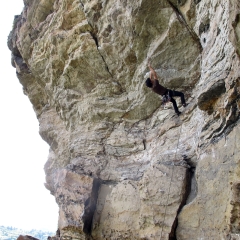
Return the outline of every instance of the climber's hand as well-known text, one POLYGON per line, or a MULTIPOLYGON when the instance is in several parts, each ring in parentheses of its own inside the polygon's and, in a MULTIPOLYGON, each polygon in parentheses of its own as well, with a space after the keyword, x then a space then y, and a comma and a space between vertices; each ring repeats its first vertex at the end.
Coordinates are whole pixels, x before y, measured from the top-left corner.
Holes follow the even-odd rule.
POLYGON ((148 67, 151 67, 151 58, 149 56, 147 60, 148 62, 148 67))

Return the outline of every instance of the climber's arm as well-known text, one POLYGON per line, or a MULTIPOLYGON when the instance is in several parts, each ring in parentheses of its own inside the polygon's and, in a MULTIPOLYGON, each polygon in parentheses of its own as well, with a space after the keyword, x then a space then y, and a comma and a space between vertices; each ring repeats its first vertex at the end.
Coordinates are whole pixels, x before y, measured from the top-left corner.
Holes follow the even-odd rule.
POLYGON ((157 74, 153 68, 152 69, 151 62, 151 58, 148 58, 148 65, 150 72, 150 77, 151 81, 154 81, 155 79, 158 80, 157 74))
POLYGON ((148 65, 150 72, 150 78, 152 81, 156 79, 158 79, 157 75, 155 71, 151 66, 149 62, 148 65))

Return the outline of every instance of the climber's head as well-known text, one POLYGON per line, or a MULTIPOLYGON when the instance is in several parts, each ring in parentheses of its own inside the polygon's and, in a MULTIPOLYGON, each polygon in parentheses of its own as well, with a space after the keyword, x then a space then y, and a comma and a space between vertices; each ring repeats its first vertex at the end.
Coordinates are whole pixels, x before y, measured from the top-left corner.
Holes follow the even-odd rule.
POLYGON ((147 79, 145 82, 146 86, 150 88, 152 88, 153 85, 151 80, 152 79, 148 78, 147 79))

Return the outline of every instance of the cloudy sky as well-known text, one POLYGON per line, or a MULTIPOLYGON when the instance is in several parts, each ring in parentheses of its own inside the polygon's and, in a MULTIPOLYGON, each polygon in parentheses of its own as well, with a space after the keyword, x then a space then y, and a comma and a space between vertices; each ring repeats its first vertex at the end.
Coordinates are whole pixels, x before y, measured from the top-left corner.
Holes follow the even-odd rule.
POLYGON ((38 133, 38 122, 32 107, 28 99, 23 93, 22 88, 16 76, 15 70, 11 65, 11 53, 7 46, 7 37, 12 27, 14 15, 20 14, 23 8, 23 0, 8 0, 1 3, 1 10, 0 18, 1 22, 0 41, 1 64, 0 111, 0 144, 1 148, 0 163, 0 225, 9 226, 25 229, 43 229, 53 231, 57 230, 58 209, 54 198, 44 186, 45 176, 43 168, 48 156, 48 145, 43 141, 38 133))

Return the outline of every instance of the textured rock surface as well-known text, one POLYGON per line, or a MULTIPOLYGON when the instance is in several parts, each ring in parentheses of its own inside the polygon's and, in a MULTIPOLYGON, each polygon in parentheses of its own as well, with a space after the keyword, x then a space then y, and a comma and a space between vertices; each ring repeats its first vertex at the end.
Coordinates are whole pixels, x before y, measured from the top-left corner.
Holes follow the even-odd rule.
POLYGON ((213 0, 207 1, 195 0, 175 1, 165 0, 159 1, 97 0, 24 0, 25 7, 21 15, 15 17, 12 31, 9 36, 8 45, 12 52, 12 65, 16 67, 17 75, 34 108, 40 124, 40 134, 50 147, 49 157, 45 166, 46 178, 46 187, 54 195, 59 206, 59 232, 61 239, 237 239, 240 233, 239 220, 239 160, 240 61, 240 1, 213 0), (144 79, 148 76, 147 57, 151 57, 153 66, 159 75, 160 82, 168 88, 183 91, 189 104, 180 117, 175 116, 172 106, 162 110, 160 97, 145 88, 144 79))
POLYGON ((19 240, 38 240, 38 239, 27 235, 25 236, 21 235, 16 239, 19 240))

